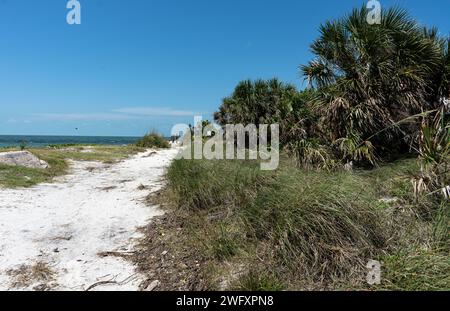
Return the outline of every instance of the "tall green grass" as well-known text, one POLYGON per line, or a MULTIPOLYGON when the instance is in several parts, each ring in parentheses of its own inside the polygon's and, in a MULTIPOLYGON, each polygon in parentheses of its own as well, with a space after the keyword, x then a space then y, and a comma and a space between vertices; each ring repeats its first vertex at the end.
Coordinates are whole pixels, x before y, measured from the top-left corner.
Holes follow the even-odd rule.
POLYGON ((281 263, 304 274, 308 273, 311 277, 324 278, 342 277, 356 268, 360 268, 382 248, 386 240, 381 211, 378 207, 378 201, 374 199, 374 192, 364 180, 347 173, 326 174, 314 172, 296 171, 284 169, 271 184, 263 188, 253 203, 242 211, 244 216, 248 221, 250 228, 260 240, 269 239, 277 248, 277 256, 281 263))
MULTIPOLYGON (((442 208, 430 218, 421 218, 420 213, 416 213, 410 178, 419 168, 415 160, 405 160, 372 170, 357 171, 353 173, 340 171, 329 172, 298 169, 292 161, 283 157, 279 170, 272 172, 260 171, 257 161, 231 161, 175 160, 168 170, 168 197, 182 213, 205 219, 193 229, 196 242, 207 247, 197 249, 217 262, 218 268, 227 262, 231 265, 244 266, 246 270, 230 288, 257 290, 266 288, 313 289, 330 288, 334 289, 365 288, 366 264, 370 259, 377 259, 383 262, 385 281, 379 289, 418 289, 445 288, 450 284, 447 278, 433 286, 426 285, 427 280, 432 280, 439 273, 447 273, 448 265, 443 246, 448 243, 448 206, 442 208), (423 282, 415 280, 411 268, 421 272, 423 282), (387 198, 396 198, 391 202, 381 200, 387 198), (424 252, 425 245, 430 249, 424 252)), ((426 204, 436 204, 432 200, 426 204)))
POLYGON ((266 181, 269 174, 261 172, 259 165, 256 161, 251 162, 241 161, 207 161, 185 160, 175 160, 169 168, 167 174, 169 183, 178 204, 181 208, 193 210, 204 209, 212 209, 223 206, 233 207, 248 204, 257 192, 259 187, 266 181))
POLYGON ((445 252, 441 252, 434 250, 419 250, 411 251, 399 250, 398 252, 384 257, 383 260, 384 267, 382 276, 383 280, 383 284, 379 289, 414 291, 450 291, 450 254, 445 252))

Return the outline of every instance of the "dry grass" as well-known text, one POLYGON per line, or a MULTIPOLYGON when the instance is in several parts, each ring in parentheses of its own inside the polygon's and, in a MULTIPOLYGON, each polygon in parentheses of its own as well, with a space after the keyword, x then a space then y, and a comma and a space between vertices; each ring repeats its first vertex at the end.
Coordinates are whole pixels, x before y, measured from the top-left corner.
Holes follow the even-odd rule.
POLYGON ((32 265, 22 265, 18 268, 7 271, 7 275, 11 277, 13 281, 11 287, 14 288, 28 288, 34 285, 33 289, 44 290, 52 287, 51 283, 55 281, 55 274, 48 265, 47 263, 43 262, 38 262, 32 265))

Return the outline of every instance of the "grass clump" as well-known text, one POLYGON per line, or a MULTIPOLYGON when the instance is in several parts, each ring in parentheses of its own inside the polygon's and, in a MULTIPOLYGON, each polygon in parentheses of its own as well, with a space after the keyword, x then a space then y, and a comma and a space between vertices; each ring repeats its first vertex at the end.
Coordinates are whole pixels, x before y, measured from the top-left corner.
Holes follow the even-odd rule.
POLYGON ((251 269, 249 272, 240 277, 234 286, 233 286, 235 290, 243 291, 247 291, 262 292, 280 291, 285 289, 285 287, 275 275, 271 273, 266 271, 262 271, 255 269, 251 269))
POLYGON ((218 231, 218 235, 211 245, 212 252, 215 257, 216 258, 221 261, 232 257, 237 254, 238 250, 238 246, 235 239, 235 236, 229 232, 227 230, 222 224, 218 231))
POLYGON ((25 288, 29 287, 33 285, 39 284, 35 289, 44 288, 48 288, 51 282, 55 281, 55 272, 49 267, 47 263, 43 262, 38 262, 32 265, 21 265, 19 268, 6 271, 7 275, 9 275, 13 280, 11 288, 25 288))
POLYGON ((367 262, 385 243, 386 238, 380 211, 377 207, 377 202, 374 198, 374 194, 363 179, 348 173, 325 174, 314 172, 283 170, 272 184, 262 189, 253 203, 242 211, 250 229, 259 240, 270 240, 276 250, 275 257, 282 265, 317 280, 342 278, 351 273, 361 269, 367 262))
POLYGON ((169 143, 163 136, 156 132, 152 132, 148 134, 147 134, 136 142, 135 144, 137 147, 146 148, 158 148, 165 149, 170 148, 170 144, 169 143))

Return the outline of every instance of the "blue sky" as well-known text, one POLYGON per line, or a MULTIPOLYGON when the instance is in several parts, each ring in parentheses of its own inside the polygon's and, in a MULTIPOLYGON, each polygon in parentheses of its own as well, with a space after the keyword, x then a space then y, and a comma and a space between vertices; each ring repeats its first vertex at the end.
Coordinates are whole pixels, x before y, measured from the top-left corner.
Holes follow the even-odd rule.
MULTIPOLYGON (((297 67, 310 59, 309 45, 317 36, 318 25, 326 20, 342 16, 354 7, 366 3, 362 0, 324 1, 276 0, 81 0, 82 25, 70 25, 66 24, 66 0, 0 0, 0 135, 15 134, 64 135, 105 135, 136 136, 154 128, 168 135, 173 123, 193 123, 193 114, 198 113, 208 119, 221 103, 221 99, 230 94, 239 80, 277 77, 298 87, 304 87, 297 67)), ((437 26, 443 34, 450 34, 450 0, 380 0, 383 6, 399 5, 406 8, 423 24, 437 26)))

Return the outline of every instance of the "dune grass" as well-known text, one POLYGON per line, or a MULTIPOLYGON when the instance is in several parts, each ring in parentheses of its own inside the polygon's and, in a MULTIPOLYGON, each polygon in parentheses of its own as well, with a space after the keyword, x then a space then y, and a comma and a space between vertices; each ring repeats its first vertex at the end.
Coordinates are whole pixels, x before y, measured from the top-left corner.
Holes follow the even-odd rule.
POLYGON ((221 288, 250 290, 309 289, 385 289, 410 290, 449 289, 450 281, 446 276, 435 282, 439 274, 449 274, 448 251, 441 246, 449 244, 448 229, 448 206, 440 207, 439 201, 434 198, 427 198, 417 202, 413 195, 410 177, 420 169, 415 159, 406 159, 371 170, 323 172, 302 170, 296 167, 288 158, 284 157, 279 170, 272 172, 260 171, 257 161, 231 161, 175 160, 167 172, 168 182, 165 197, 183 223, 188 223, 182 244, 189 245, 208 259, 210 283, 213 289, 221 288), (383 266, 383 284, 375 288, 369 287, 365 282, 367 271, 365 266, 370 259, 380 260, 383 266), (424 208, 429 211, 426 218, 422 216, 424 208))

